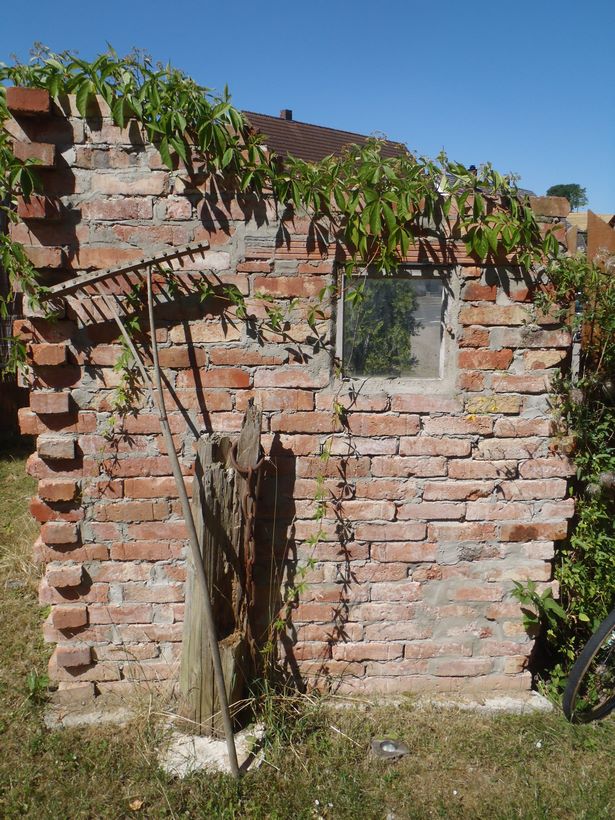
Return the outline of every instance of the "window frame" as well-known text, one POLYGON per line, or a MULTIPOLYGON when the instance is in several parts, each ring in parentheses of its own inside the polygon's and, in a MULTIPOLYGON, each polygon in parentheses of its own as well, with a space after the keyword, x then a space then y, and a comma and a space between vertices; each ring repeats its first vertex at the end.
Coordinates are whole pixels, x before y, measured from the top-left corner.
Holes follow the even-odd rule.
POLYGON ((337 366, 338 380, 356 390, 360 388, 364 392, 415 393, 424 391, 440 395, 453 393, 457 368, 457 333, 460 287, 460 275, 455 265, 415 265, 409 264, 399 266, 394 274, 382 274, 377 271, 367 271, 367 278, 374 279, 384 276, 400 279, 429 278, 442 280, 443 285, 442 332, 440 350, 440 375, 435 377, 391 376, 373 375, 354 376, 344 374, 344 317, 346 280, 343 268, 338 271, 338 297, 336 301, 335 324, 335 357, 337 366))

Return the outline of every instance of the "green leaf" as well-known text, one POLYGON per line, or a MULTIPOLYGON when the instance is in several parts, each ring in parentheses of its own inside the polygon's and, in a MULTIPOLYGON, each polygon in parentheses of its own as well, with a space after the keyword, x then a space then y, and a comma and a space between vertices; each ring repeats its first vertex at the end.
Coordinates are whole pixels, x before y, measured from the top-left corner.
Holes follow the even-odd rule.
POLYGON ((88 103, 89 99, 92 93, 92 85, 90 80, 85 80, 79 87, 76 94, 76 102, 77 108, 82 117, 86 118, 88 103))

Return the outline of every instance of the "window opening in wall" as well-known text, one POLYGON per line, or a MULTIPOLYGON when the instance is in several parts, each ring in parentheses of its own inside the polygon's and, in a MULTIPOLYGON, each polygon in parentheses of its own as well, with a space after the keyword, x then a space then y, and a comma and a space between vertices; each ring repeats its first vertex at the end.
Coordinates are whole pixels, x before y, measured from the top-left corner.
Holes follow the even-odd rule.
POLYGON ((392 378, 399 377, 439 379, 442 373, 444 311, 445 291, 443 280, 435 275, 423 275, 419 271, 391 276, 367 277, 345 288, 342 306, 342 343, 343 375, 349 377, 379 376, 392 378))

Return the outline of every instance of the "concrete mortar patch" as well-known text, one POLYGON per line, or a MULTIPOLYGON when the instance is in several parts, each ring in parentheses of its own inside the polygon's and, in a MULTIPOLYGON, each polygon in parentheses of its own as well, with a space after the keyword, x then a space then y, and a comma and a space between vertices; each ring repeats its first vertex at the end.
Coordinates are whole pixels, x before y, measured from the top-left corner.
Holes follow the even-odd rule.
MULTIPOLYGON (((196 771, 203 770, 218 771, 230 773, 230 768, 225 740, 188 734, 174 730, 163 748, 159 750, 158 757, 161 768, 168 774, 175 777, 183 778, 196 771)), ((242 771, 259 766, 262 762, 262 753, 253 754, 253 745, 258 746, 264 735, 264 728, 261 724, 243 730, 235 736, 236 747, 239 766, 242 771)))

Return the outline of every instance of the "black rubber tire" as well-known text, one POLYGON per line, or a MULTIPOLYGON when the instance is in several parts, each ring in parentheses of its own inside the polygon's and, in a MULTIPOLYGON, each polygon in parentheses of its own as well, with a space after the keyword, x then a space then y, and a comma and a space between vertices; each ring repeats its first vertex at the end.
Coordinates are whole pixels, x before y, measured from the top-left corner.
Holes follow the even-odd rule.
POLYGON ((570 672, 562 703, 564 713, 567 719, 574 723, 585 723, 600 719, 604 717, 615 708, 615 683, 609 682, 610 694, 602 701, 594 707, 583 710, 578 709, 579 695, 584 680, 589 671, 593 661, 603 650, 608 652, 607 659, 615 670, 615 610, 614 608, 593 634, 575 662, 570 672))

